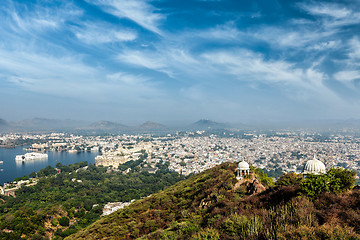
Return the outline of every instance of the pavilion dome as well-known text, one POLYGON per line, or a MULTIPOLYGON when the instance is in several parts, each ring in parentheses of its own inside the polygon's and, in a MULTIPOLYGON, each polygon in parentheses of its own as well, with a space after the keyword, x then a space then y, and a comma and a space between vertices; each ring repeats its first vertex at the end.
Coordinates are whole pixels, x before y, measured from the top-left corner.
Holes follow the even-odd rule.
POLYGON ((314 158, 311 160, 307 161, 307 162, 304 167, 303 173, 306 174, 325 174, 326 172, 326 168, 323 162, 319 161, 314 155, 314 158))
POLYGON ((238 165, 238 169, 241 170, 249 170, 250 168, 248 163, 243 160, 244 161, 239 162, 238 165))

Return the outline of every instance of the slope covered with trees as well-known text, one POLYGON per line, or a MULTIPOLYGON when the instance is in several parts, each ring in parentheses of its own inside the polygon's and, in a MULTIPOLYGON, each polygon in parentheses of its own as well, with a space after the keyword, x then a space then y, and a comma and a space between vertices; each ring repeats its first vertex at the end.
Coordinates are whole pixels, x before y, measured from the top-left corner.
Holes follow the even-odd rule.
POLYGON ((268 186, 267 190, 261 193, 249 195, 248 190, 249 186, 242 185, 238 186, 235 176, 236 163, 225 163, 193 176, 149 197, 136 201, 128 207, 102 218, 85 229, 67 238, 68 239, 360 239, 360 190, 356 188, 351 190, 354 184, 353 173, 347 170, 335 169, 323 176, 312 176, 304 180, 301 176, 294 174, 288 174, 281 177, 274 187, 273 185, 262 171, 254 169, 256 177, 264 184, 268 186), (311 180, 316 187, 322 186, 324 177, 330 187, 313 195, 308 192, 311 180), (347 187, 342 187, 346 183, 347 187))
MULTIPOLYGON (((56 170, 50 166, 38 172, 39 180, 37 184, 33 186, 25 186, 16 191, 16 198, 11 197, 1 196, 0 207, 0 239, 47 239, 51 238, 60 239, 76 232, 98 219, 102 213, 103 205, 109 202, 127 202, 133 199, 137 199, 148 196, 185 178, 174 172, 169 172, 166 164, 157 164, 158 170, 154 175, 142 170, 137 166, 142 162, 140 161, 130 166, 131 170, 126 174, 122 171, 114 171, 105 167, 97 167, 86 162, 77 163, 69 166, 58 164, 56 165, 62 171, 58 175, 56 170)), ((129 168, 129 162, 125 169, 129 168)))

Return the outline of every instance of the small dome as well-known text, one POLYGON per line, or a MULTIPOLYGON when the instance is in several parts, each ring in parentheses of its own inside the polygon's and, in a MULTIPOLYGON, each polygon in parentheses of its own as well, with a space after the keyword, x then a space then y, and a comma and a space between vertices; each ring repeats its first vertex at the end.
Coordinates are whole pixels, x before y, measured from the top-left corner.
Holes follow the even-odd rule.
POLYGON ((305 165, 303 172, 305 174, 319 174, 326 173, 326 168, 323 162, 320 161, 316 159, 315 155, 314 158, 311 160, 307 161, 307 163, 305 165))
POLYGON ((250 168, 248 163, 243 160, 244 161, 239 162, 238 165, 238 169, 241 170, 249 170, 250 168))

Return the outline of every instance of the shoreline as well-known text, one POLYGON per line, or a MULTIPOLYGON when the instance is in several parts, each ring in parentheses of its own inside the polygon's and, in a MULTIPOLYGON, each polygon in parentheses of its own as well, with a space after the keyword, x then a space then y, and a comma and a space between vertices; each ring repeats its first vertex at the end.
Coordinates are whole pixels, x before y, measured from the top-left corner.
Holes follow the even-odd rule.
POLYGON ((4 148, 9 149, 19 147, 29 145, 27 144, 8 144, 4 145, 0 145, 0 148, 4 148))

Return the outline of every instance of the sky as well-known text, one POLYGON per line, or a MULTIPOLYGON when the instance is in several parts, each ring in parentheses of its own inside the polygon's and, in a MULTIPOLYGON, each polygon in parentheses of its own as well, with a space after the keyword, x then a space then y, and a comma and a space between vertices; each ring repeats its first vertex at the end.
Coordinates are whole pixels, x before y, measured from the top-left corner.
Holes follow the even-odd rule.
POLYGON ((193 121, 204 118, 222 122, 289 121, 360 118, 360 0, 326 1, 309 1, 267 0, 248 1, 238 0, 106 0, 42 1, 2 0, 0 7, 0 118, 12 121, 37 117, 53 119, 71 119, 92 121, 107 120, 128 123, 136 123, 149 120, 163 123, 193 121))

